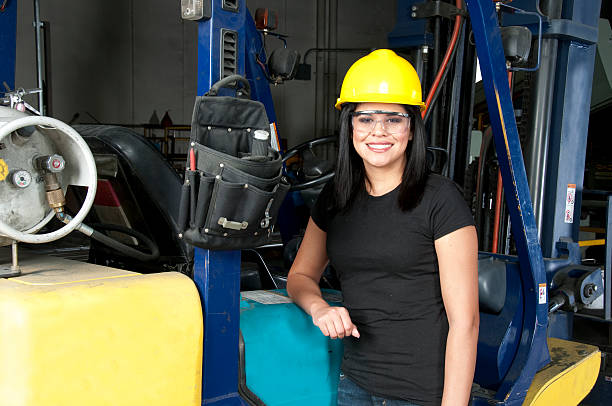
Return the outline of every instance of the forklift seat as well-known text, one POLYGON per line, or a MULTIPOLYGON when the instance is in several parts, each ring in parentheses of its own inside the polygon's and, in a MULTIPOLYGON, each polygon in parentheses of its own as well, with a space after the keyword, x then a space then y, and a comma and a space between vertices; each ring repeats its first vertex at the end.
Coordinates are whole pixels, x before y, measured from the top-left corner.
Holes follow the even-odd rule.
MULTIPOLYGON (((149 264, 127 258, 121 258, 120 262, 128 269, 145 273, 166 270, 175 270, 190 274, 193 260, 193 247, 179 237, 178 216, 182 180, 177 172, 169 163, 154 144, 140 134, 128 128, 117 126, 85 125, 74 126, 91 148, 97 163, 99 178, 110 178, 129 215, 130 225, 153 239, 160 249, 160 260, 149 264), (116 157, 117 164, 105 169, 105 161, 109 162, 109 155, 116 157)), ((250 250, 244 250, 241 271, 241 290, 271 289, 278 287, 260 255, 255 254, 250 250)), ((117 253, 100 245, 91 245, 96 263, 116 262, 117 253)))
MULTIPOLYGON (((178 219, 179 199, 182 183, 179 175, 164 157, 153 143, 131 129, 117 126, 85 125, 75 125, 74 127, 86 141, 92 150, 98 166, 99 179, 108 178, 113 184, 130 220, 130 226, 147 235, 160 247, 161 261, 174 256, 174 261, 181 260, 188 263, 192 255, 192 248, 178 237, 178 219), (118 158, 114 173, 103 168, 100 162, 110 155, 118 158)), ((134 261, 134 265, 141 265, 134 261)))

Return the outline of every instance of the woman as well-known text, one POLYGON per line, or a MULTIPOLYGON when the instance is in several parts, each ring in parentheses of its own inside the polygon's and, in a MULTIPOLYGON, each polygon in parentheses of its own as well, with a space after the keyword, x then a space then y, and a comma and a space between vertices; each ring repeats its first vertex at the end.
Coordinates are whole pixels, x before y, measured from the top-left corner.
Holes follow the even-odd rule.
POLYGON ((355 62, 346 74, 336 108, 341 109, 339 149, 336 177, 323 190, 313 210, 304 238, 289 275, 287 288, 290 295, 327 337, 344 339, 344 354, 338 392, 338 405, 468 405, 474 371, 478 330, 477 242, 471 214, 454 183, 446 178, 427 172, 424 128, 420 113, 423 104, 418 76, 410 64, 390 50, 377 50, 355 62), (318 282, 328 262, 337 270, 341 283, 344 307, 331 307, 322 299, 318 282))

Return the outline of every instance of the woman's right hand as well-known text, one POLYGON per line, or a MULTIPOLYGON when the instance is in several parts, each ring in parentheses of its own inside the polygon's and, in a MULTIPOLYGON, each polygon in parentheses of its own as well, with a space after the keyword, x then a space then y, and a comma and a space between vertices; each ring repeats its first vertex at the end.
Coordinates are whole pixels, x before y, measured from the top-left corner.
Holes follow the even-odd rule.
POLYGON ((319 283, 322 274, 328 261, 326 250, 326 232, 320 229, 311 218, 309 222, 303 239, 298 252, 288 276, 287 285, 287 290, 291 298, 304 310, 311 315, 314 324, 321 330, 324 335, 334 339, 349 336, 360 337, 356 326, 352 323, 347 309, 340 307, 332 307, 322 299, 319 283))
POLYGON ((339 338, 343 338, 346 336, 360 337, 357 327, 353 323, 346 308, 342 307, 329 306, 326 302, 325 304, 316 304, 309 310, 313 320, 313 324, 320 328, 323 334, 333 339, 339 338))

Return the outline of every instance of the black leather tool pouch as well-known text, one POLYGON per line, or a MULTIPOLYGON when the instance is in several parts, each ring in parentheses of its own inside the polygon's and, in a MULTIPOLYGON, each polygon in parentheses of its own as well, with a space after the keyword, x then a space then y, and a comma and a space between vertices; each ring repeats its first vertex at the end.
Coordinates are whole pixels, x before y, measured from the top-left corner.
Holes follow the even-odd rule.
POLYGON ((265 153, 254 156, 253 151, 254 131, 259 130, 270 131, 269 124, 263 104, 249 99, 249 84, 243 77, 235 75, 217 82, 205 96, 197 97, 193 114, 186 174, 182 190, 179 223, 183 229, 182 236, 187 242, 197 247, 216 250, 231 250, 256 247, 267 243, 273 230, 281 205, 290 185, 282 175, 282 162, 280 154, 268 145, 265 153), (236 87, 236 97, 226 96, 216 96, 220 88, 236 87))

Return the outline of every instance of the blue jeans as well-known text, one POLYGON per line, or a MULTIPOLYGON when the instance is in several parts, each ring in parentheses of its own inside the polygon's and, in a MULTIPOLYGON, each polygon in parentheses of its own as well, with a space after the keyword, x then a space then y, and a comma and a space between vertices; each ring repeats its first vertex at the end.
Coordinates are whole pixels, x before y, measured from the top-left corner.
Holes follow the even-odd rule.
POLYGON ((420 406, 409 401, 394 399, 388 399, 378 396, 372 394, 359 386, 342 373, 339 380, 337 398, 337 405, 340 406, 420 406))

